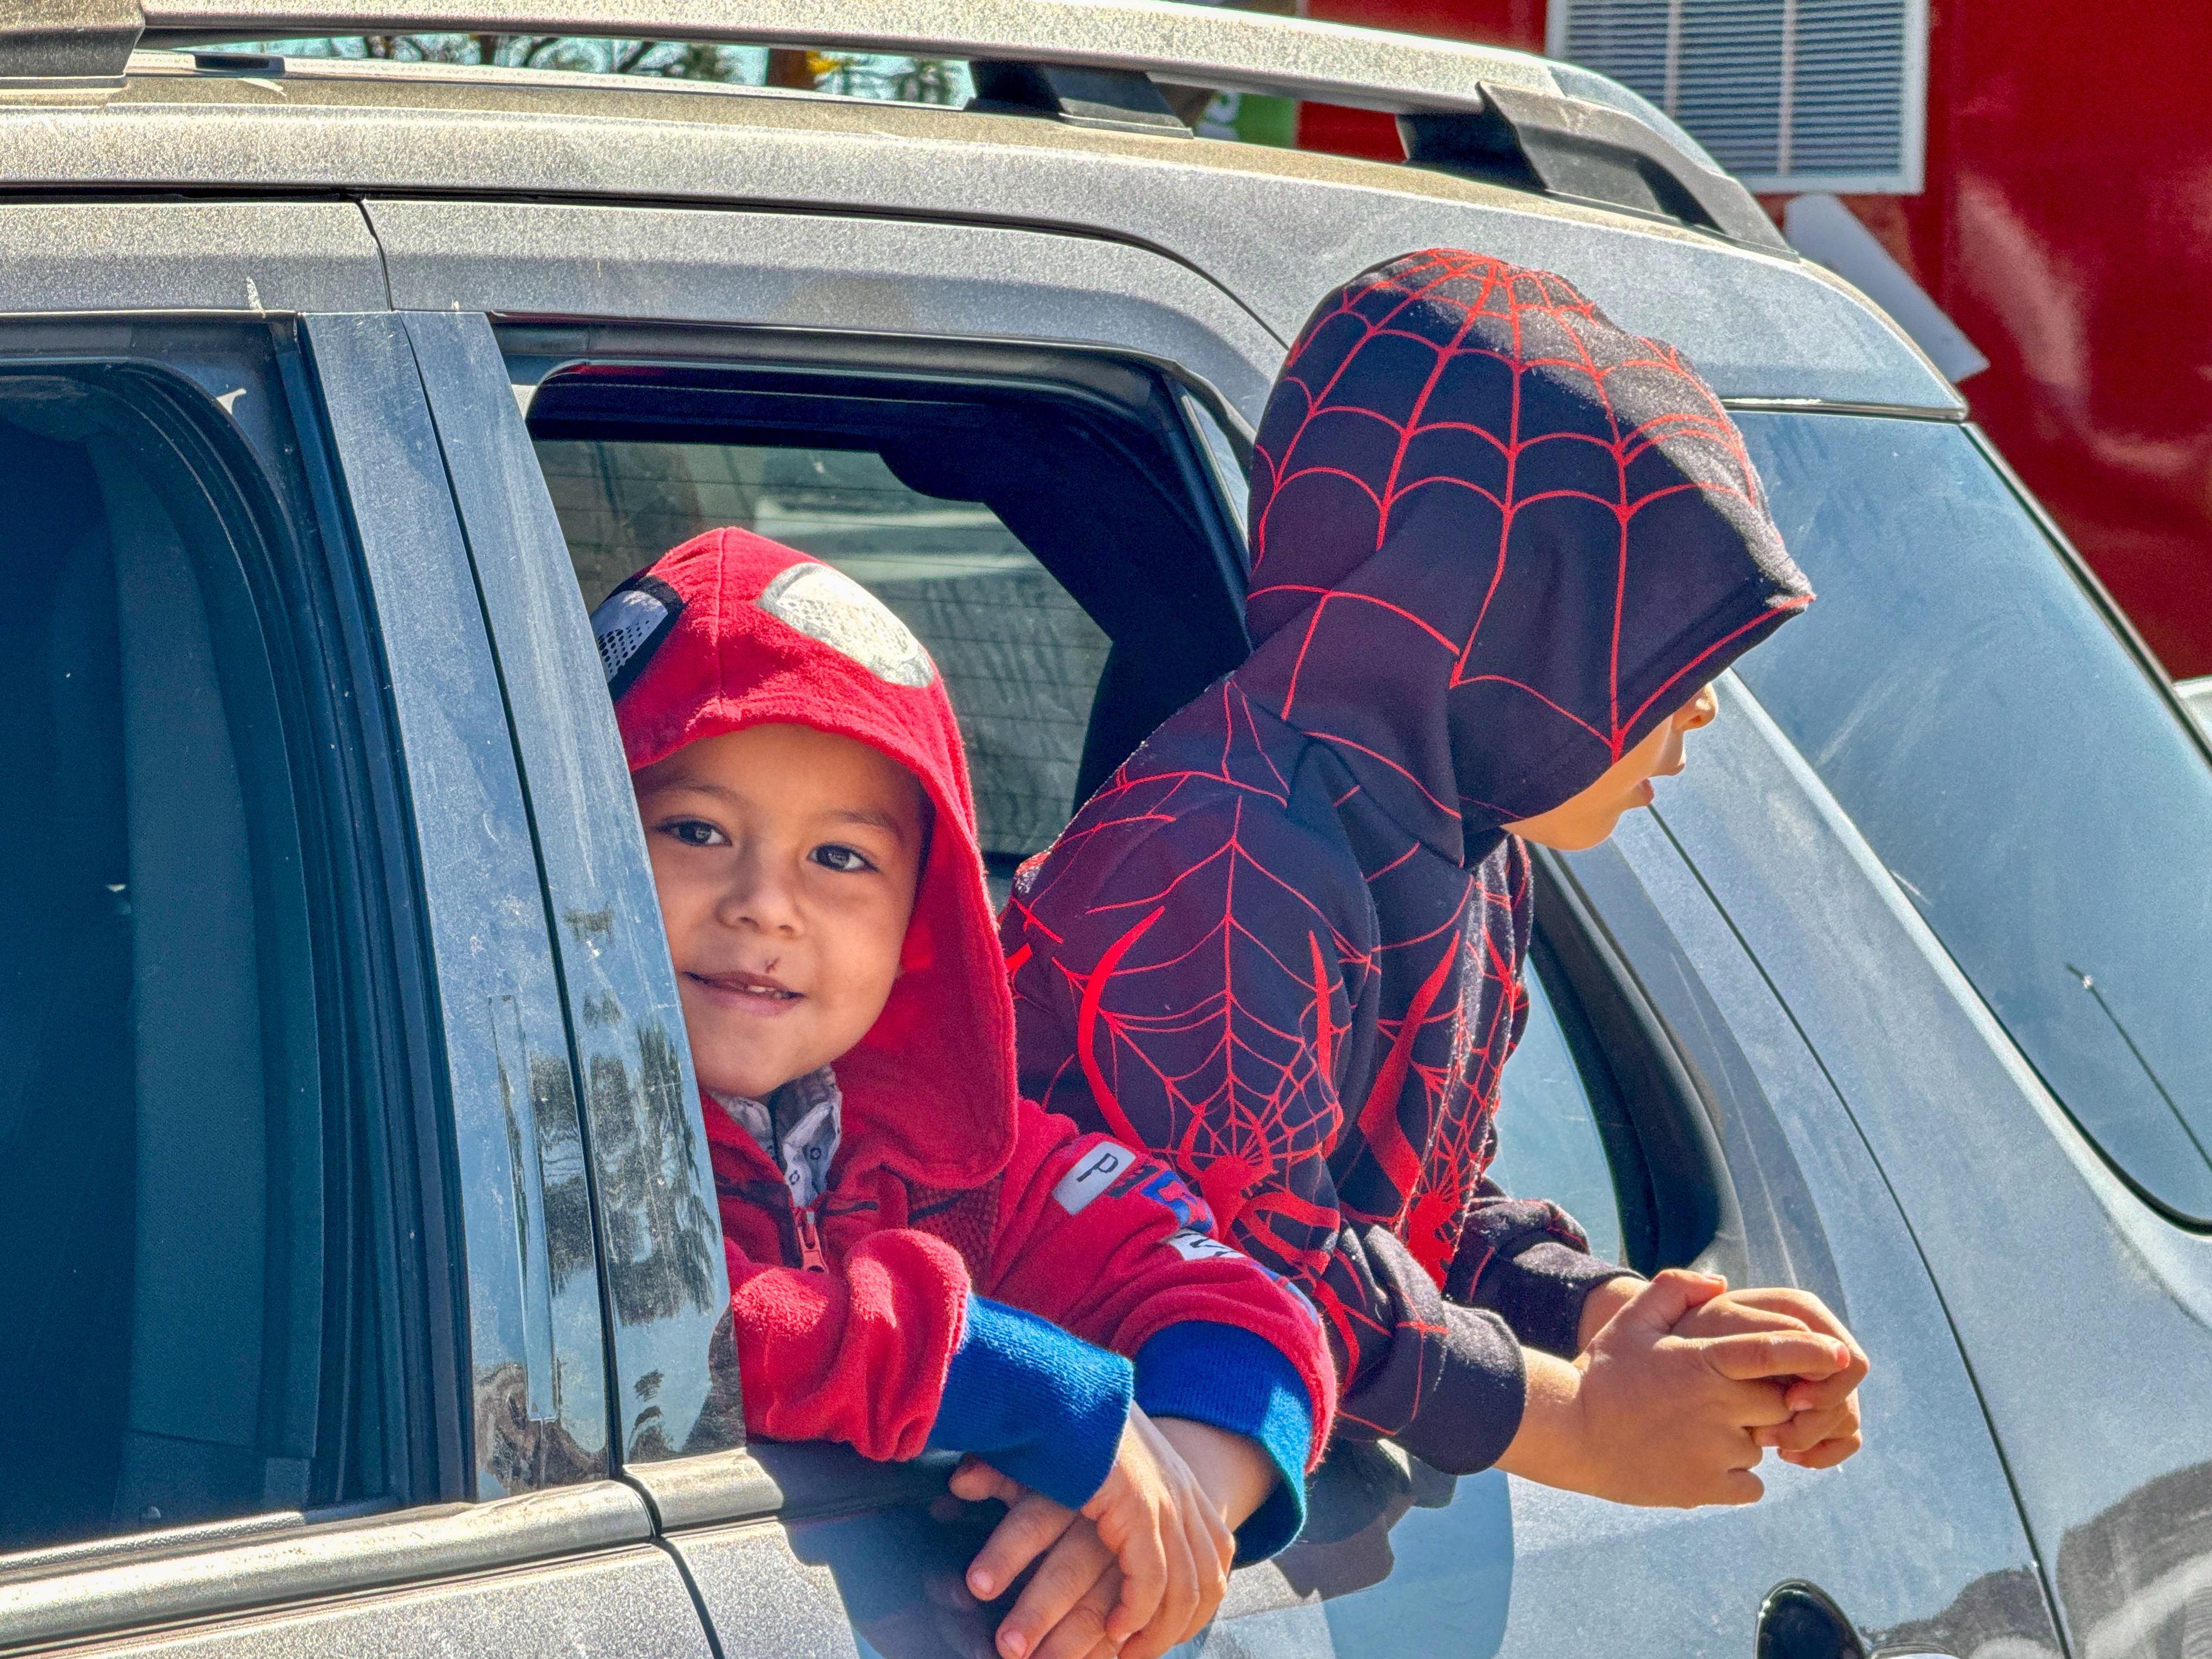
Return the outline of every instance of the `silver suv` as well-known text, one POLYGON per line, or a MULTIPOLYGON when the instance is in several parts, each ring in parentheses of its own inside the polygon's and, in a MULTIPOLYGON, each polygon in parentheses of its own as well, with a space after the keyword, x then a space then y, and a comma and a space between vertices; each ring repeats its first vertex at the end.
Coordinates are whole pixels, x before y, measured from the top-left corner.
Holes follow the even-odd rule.
POLYGON ((1209 1655, 2199 1655, 2212 1616, 2212 759, 2142 648, 1911 342, 1847 285, 1794 256, 1745 192, 1634 94, 1586 72, 1502 52, 1139 0, 15 0, 0 20, 0 871, 9 926, 0 1030, 0 1647, 184 1656, 981 1654, 994 1622, 957 1586, 981 1522, 944 1497, 942 1464, 871 1465, 829 1448, 744 1444, 713 1178, 641 842, 585 615, 614 581, 700 527, 738 522, 822 556, 872 588, 928 643, 966 720, 988 852, 1002 876, 1163 716, 1240 657, 1244 465, 1269 380, 1316 295, 1389 255, 1452 244, 1565 272, 1622 325, 1680 345, 1737 412, 1820 605, 1732 676, 1691 770, 1603 848, 1545 862, 1530 1031, 1506 1077, 1507 1184, 1560 1198, 1639 1267, 1694 1261, 1819 1291, 1874 1354, 1864 1453, 1827 1474, 1771 1465, 1759 1505, 1683 1514, 1618 1508, 1490 1474, 1453 1481, 1387 1448, 1331 1457, 1297 1547, 1237 1576, 1209 1655), (425 27, 827 46, 968 61, 978 96, 957 110, 678 82, 202 52, 210 43, 425 27), (1412 161, 1395 167, 1193 137, 1161 87, 1265 92, 1397 112, 1412 161))

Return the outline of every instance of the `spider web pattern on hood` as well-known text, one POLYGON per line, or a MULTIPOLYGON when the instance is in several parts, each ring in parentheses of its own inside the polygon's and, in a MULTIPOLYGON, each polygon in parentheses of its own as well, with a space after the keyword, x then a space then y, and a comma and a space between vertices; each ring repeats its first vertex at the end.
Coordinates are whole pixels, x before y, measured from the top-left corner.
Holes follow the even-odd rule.
POLYGON ((1174 1158, 1244 1248, 1314 1291, 1335 1334, 1346 1425, 1397 1434, 1450 1389, 1437 1290, 1507 1312, 1523 1339, 1569 1351, 1583 1293, 1611 1270, 1583 1257, 1580 1231, 1552 1205, 1510 1200, 1487 1181, 1498 1074, 1523 1022, 1530 875, 1525 848, 1500 827, 1563 804, 1812 596, 1783 548, 1734 422, 1679 352, 1617 329, 1564 279, 1467 252, 1431 249, 1376 267, 1325 299, 1303 332, 1273 390, 1256 445, 1248 662, 1164 724, 1020 878, 1000 929, 1014 974, 1024 1092, 1174 1158))
POLYGON ((635 773, 703 738, 777 722, 810 726, 866 743, 902 765, 923 783, 935 817, 896 982, 875 1026, 836 1064, 851 1139, 902 1177, 945 1187, 970 1187, 1000 1172, 1013 1146, 1011 1010, 976 988, 986 983, 992 920, 982 876, 964 753, 945 691, 921 646, 866 591, 828 566, 741 529, 712 531, 674 550, 604 603, 600 633, 630 769, 635 773))

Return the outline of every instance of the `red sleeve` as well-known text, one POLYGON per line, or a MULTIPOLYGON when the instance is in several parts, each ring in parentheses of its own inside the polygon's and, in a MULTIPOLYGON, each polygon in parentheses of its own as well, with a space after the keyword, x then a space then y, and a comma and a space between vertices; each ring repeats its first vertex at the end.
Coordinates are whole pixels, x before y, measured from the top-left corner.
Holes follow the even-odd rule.
POLYGON ((1209 1322, 1250 1332, 1281 1352, 1304 1384, 1313 1413, 1312 1456, 1325 1449, 1335 1395, 1334 1367, 1312 1303, 1285 1279, 1213 1237, 1213 1218, 1203 1200, 1164 1162, 1101 1135, 1079 1133, 1073 1123, 1024 1100, 1016 1149, 1005 1174, 985 1294, 1050 1319, 1076 1335, 1132 1358, 1151 1336, 1172 1325, 1209 1322))
POLYGON ((726 1244, 735 1336, 747 1432, 780 1440, 836 1440, 849 1443, 867 1457, 882 1461, 910 1459, 922 1452, 934 1421, 969 1294, 969 1274, 957 1250, 939 1238, 903 1228, 866 1237, 847 1255, 837 1273, 758 1265, 746 1258, 733 1242, 726 1244))

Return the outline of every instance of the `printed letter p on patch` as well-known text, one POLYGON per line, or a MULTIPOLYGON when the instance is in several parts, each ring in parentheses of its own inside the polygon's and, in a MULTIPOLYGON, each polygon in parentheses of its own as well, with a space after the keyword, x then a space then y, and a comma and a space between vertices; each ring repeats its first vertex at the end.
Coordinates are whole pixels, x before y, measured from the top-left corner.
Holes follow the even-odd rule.
POLYGON ((1134 1163, 1138 1155, 1115 1142, 1103 1141, 1085 1149, 1054 1188, 1052 1197, 1068 1214, 1078 1214, 1134 1163))

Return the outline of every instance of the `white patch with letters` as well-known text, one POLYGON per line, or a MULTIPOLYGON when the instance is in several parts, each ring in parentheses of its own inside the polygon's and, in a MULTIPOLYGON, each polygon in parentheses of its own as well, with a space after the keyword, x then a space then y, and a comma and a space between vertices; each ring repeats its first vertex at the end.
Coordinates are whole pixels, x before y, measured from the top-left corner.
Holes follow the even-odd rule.
POLYGON ((1192 1261, 1224 1257, 1243 1259, 1242 1253, 1207 1234, 1191 1229, 1184 1229, 1169 1236, 1164 1242, 1176 1251, 1184 1261, 1192 1261))
POLYGON ((1106 1141, 1090 1147, 1054 1188, 1052 1197, 1070 1215, 1078 1214, 1136 1162, 1139 1155, 1115 1143, 1106 1141))
POLYGON ((913 688, 927 687, 937 673, 925 648, 893 612, 860 585, 830 566, 802 562, 786 568, 769 582, 757 601, 760 608, 797 631, 832 647, 891 684, 913 688))

